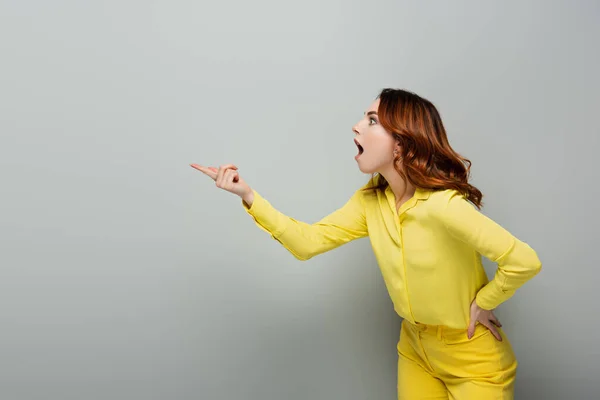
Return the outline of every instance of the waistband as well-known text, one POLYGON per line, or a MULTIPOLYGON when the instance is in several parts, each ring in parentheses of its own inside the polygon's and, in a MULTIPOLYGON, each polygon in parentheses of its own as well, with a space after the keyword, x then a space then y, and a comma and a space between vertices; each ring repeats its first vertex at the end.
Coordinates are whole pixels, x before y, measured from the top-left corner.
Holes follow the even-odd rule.
MULTIPOLYGON (((461 337, 467 334, 467 328, 462 329, 458 328, 452 328, 447 326, 441 325, 431 325, 419 323, 412 323, 406 320, 403 320, 402 325, 407 328, 420 332, 427 335, 437 336, 437 338, 441 340, 444 337, 448 338, 455 337, 461 337)), ((487 330, 487 328, 481 324, 477 324, 475 328, 475 335, 487 330)))

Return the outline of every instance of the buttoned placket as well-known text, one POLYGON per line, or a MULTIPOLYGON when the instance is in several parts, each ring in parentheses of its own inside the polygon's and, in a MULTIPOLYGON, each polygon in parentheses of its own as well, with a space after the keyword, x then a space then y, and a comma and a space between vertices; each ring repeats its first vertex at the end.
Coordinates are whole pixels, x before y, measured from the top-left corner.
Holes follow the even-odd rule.
POLYGON ((401 255, 401 261, 403 272, 403 277, 409 313, 413 322, 416 322, 412 309, 409 293, 408 286, 409 285, 406 271, 405 250, 403 238, 403 222, 405 218, 405 212, 414 206, 418 200, 417 197, 417 193, 398 208, 396 207, 395 196, 388 186, 387 198, 393 205, 392 209, 394 214, 394 218, 399 238, 399 243, 401 255))

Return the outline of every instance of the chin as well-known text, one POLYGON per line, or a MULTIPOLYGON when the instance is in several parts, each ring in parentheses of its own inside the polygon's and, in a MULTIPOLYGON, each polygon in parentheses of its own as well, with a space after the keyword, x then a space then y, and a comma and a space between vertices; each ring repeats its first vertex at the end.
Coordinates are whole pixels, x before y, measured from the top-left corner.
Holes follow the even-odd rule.
POLYGON ((373 169, 363 165, 362 166, 360 162, 358 162, 358 167, 359 169, 362 173, 370 175, 375 173, 377 172, 373 169))

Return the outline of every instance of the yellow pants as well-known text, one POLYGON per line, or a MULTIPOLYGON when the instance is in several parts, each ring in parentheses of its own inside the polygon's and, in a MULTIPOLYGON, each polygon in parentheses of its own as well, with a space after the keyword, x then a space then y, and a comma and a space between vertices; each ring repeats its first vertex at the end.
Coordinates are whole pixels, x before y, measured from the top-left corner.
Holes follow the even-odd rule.
POLYGON ((468 340, 466 330, 451 329, 446 327, 425 325, 419 324, 415 325, 403 320, 398 349, 398 400, 440 399, 477 400, 513 399, 517 362, 511 345, 503 332, 499 329, 503 340, 499 342, 485 326, 478 324, 473 337, 468 340))

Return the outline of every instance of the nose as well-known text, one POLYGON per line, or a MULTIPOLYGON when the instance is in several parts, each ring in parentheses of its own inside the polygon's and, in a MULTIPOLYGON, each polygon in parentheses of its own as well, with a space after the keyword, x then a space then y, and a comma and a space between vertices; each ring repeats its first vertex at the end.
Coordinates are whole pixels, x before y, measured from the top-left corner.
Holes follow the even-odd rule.
POLYGON ((357 124, 352 127, 352 131, 356 134, 359 134, 358 128, 358 124, 357 124))

